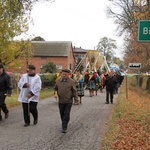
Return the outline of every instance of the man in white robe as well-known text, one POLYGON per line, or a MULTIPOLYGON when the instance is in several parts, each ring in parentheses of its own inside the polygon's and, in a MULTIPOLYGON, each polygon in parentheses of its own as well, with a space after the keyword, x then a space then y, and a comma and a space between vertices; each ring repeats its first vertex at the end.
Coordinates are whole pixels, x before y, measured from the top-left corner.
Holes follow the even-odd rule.
POLYGON ((37 105, 39 101, 39 97, 41 88, 41 79, 39 75, 38 74, 37 75, 35 70, 36 70, 35 66, 31 65, 29 65, 28 69, 28 73, 22 75, 18 83, 18 86, 21 91, 20 92, 18 99, 18 101, 22 102, 23 113, 24 119, 25 124, 23 125, 26 127, 30 125, 30 113, 32 114, 34 119, 33 123, 35 126, 38 122, 38 114, 37 105))

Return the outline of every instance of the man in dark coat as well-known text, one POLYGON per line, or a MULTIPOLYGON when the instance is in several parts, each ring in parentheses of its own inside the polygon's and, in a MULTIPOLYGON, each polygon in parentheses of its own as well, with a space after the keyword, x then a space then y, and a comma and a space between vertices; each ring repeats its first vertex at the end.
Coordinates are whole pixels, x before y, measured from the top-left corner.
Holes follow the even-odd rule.
POLYGON ((114 92, 117 82, 116 77, 115 79, 114 73, 112 70, 109 74, 109 76, 107 76, 105 81, 106 91, 106 104, 109 104, 109 95, 110 97, 110 101, 113 105, 113 98, 114 92))
POLYGON ((11 96, 12 91, 11 80, 10 76, 6 73, 2 64, 0 64, 0 120, 2 120, 1 110, 1 108, 5 115, 5 118, 8 118, 9 114, 9 112, 5 103, 6 96, 11 96))
POLYGON ((78 103, 78 97, 75 81, 73 79, 69 78, 70 70, 66 69, 63 69, 61 75, 61 76, 56 83, 54 89, 54 96, 57 100, 58 97, 58 103, 60 115, 62 123, 62 132, 65 133, 67 132, 67 129, 70 118, 70 114, 73 101, 73 97, 76 103, 78 103))

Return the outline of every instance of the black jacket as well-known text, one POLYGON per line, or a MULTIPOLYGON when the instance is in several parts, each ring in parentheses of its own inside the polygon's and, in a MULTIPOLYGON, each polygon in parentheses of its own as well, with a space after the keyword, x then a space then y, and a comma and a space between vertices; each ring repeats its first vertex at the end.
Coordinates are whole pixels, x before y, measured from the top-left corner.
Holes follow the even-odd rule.
POLYGON ((113 77, 107 76, 106 80, 105 81, 106 90, 114 90, 115 87, 117 83, 116 77, 114 75, 113 77))
POLYGON ((0 92, 5 92, 7 94, 11 94, 12 92, 11 78, 10 77, 4 70, 2 74, 0 74, 0 92))

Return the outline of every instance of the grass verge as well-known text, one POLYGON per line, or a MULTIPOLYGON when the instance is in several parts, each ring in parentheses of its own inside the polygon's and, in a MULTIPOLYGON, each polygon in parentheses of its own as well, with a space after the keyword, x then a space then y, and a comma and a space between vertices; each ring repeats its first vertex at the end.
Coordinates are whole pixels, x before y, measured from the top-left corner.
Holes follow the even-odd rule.
POLYGON ((128 99, 126 99, 125 86, 125 84, 123 84, 113 110, 112 113, 109 126, 102 144, 101 150, 130 150, 137 149, 146 150, 150 149, 150 99, 150 95, 149 95, 141 89, 140 90, 135 87, 132 87, 134 86, 128 88, 128 99))
MULTIPOLYGON (((21 105, 20 101, 19 103, 18 100, 18 94, 14 94, 10 97, 6 97, 6 104, 8 108, 11 108, 16 107, 21 105)), ((48 89, 44 88, 46 89, 42 89, 40 93, 40 100, 43 100, 41 99, 47 98, 53 96, 53 89, 48 89)))

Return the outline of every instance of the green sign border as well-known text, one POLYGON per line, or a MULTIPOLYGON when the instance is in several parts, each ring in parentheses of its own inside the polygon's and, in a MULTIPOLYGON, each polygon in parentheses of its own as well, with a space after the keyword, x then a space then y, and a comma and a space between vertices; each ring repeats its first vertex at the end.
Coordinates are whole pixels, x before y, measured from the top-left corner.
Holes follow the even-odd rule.
MULTIPOLYGON (((148 39, 147 40, 143 38, 140 37, 143 36, 139 34, 141 34, 140 31, 141 23, 145 23, 144 22, 148 23, 148 21, 150 25, 150 22, 150 20, 140 20, 138 24, 138 41, 141 42, 150 42, 150 38, 148 39)), ((149 28, 150 26, 149 24, 149 28)), ((150 35, 148 36, 150 37, 150 35)))

